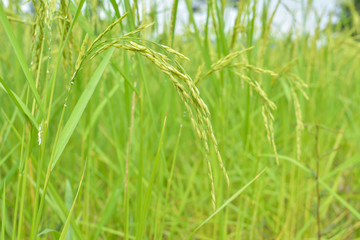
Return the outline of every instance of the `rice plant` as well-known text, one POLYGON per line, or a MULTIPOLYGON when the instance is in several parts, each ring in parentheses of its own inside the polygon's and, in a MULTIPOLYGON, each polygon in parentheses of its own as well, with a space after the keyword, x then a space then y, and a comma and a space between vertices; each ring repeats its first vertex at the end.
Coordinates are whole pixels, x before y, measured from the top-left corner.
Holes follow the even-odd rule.
POLYGON ((21 1, 15 0, 0 2, 0 36, 3 47, 0 62, 0 145, 1 239, 317 239, 355 239, 360 237, 358 180, 360 130, 359 123, 360 90, 357 86, 360 46, 357 31, 359 24, 354 5, 348 3, 354 17, 348 27, 318 14, 312 1, 300 2, 304 22, 313 14, 318 17, 313 32, 298 32, 295 25, 286 32, 278 35, 274 20, 282 9, 287 9, 287 1, 172 1, 166 4, 159 1, 64 1, 21 1), (229 22, 229 12, 236 14, 229 22))

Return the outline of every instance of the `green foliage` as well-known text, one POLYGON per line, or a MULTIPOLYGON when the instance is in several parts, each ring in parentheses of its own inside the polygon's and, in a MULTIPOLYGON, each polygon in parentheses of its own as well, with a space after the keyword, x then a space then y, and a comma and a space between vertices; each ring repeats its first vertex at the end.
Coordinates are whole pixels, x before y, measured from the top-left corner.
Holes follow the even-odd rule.
MULTIPOLYGON (((275 35, 272 23, 281 2, 276 0, 276 8, 269 12, 269 0, 260 11, 260 1, 208 1, 205 10, 205 24, 198 23, 192 0, 185 1, 189 24, 179 21, 181 1, 172 0, 162 30, 158 21, 163 10, 157 4, 141 7, 141 1, 62 1, 32 1, 25 4, 35 4, 32 13, 23 12, 19 1, 10 1, 7 9, 0 5, 0 37, 2 44, 0 67, 0 171, 1 239, 303 239, 307 238, 344 239, 359 239, 360 196, 357 190, 359 183, 360 102, 359 41, 353 33, 360 26, 355 24, 336 32, 331 21, 324 30, 316 25, 313 33, 275 35), (226 23, 227 8, 237 9, 235 23, 226 23)), ((304 16, 308 16, 313 1, 307 1, 304 16)), ((351 21, 358 24, 356 16, 351 21)))

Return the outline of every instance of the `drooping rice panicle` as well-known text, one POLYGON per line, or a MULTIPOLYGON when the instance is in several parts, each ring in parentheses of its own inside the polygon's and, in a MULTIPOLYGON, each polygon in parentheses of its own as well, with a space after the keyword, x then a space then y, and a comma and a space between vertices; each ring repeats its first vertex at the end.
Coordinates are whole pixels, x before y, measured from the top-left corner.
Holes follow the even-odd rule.
POLYGON ((297 96, 293 87, 291 88, 291 92, 294 104, 296 120, 296 136, 297 156, 297 160, 301 161, 301 135, 304 128, 302 117, 301 108, 298 97, 297 96))
POLYGON ((261 87, 259 83, 251 79, 245 75, 241 73, 235 72, 239 77, 247 82, 254 91, 258 93, 258 94, 262 99, 263 100, 262 113, 263 118, 268 140, 273 149, 275 156, 277 165, 278 164, 279 164, 278 156, 275 141, 274 135, 273 124, 274 118, 271 112, 272 111, 276 109, 276 105, 270 100, 265 92, 261 87))
POLYGON ((185 104, 190 116, 193 125, 200 138, 203 140, 205 149, 208 151, 208 144, 203 129, 205 129, 213 144, 214 148, 220 167, 222 170, 228 184, 230 183, 228 175, 222 160, 221 156, 209 117, 210 113, 206 105, 201 98, 198 90, 190 76, 181 69, 176 68, 169 63, 169 59, 162 54, 137 43, 131 41, 124 44, 113 44, 114 47, 136 52, 144 56, 154 63, 160 70, 169 76, 173 83, 181 98, 185 104), (178 77, 185 85, 176 80, 178 77), (189 104, 193 105, 191 108, 189 104))

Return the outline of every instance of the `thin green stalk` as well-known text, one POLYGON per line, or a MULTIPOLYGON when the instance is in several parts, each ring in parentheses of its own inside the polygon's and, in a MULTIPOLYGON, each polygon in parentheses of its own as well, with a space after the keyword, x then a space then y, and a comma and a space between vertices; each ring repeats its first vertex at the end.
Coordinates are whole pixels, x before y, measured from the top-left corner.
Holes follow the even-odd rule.
POLYGON ((243 187, 240 189, 235 193, 228 199, 213 213, 195 228, 186 238, 187 239, 191 239, 194 234, 204 225, 208 222, 223 209, 235 199, 248 187, 256 180, 261 176, 266 169, 263 169, 259 174, 243 187))
POLYGON ((5 232, 6 216, 6 184, 5 180, 3 186, 2 203, 2 215, 1 238, 3 240, 5 240, 5 232))
MULTIPOLYGON (((134 123, 135 103, 135 92, 133 92, 132 98, 131 117, 129 131, 129 138, 127 147, 126 160, 125 172, 124 181, 124 199, 125 219, 125 232, 124 230, 125 235, 125 239, 129 238, 129 188, 128 190, 129 184, 129 168, 130 154, 130 150, 132 142, 133 128, 134 123)), ((135 82, 134 87, 136 87, 136 83, 135 82)))
POLYGON ((178 5, 178 1, 180 0, 173 0, 172 8, 171 12, 171 16, 170 31, 170 37, 169 42, 171 47, 173 47, 174 41, 175 32, 176 22, 177 13, 178 5))
POLYGON ((142 239, 144 234, 145 228, 145 221, 147 218, 150 203, 151 199, 151 195, 153 190, 153 186, 155 181, 155 177, 157 173, 158 169, 160 155, 162 146, 166 122, 167 117, 165 117, 162 129, 159 143, 157 152, 155 157, 153 166, 149 183, 148 187, 146 191, 144 202, 144 206, 142 210, 142 217, 140 220, 140 231, 137 232, 136 237, 138 239, 142 239))

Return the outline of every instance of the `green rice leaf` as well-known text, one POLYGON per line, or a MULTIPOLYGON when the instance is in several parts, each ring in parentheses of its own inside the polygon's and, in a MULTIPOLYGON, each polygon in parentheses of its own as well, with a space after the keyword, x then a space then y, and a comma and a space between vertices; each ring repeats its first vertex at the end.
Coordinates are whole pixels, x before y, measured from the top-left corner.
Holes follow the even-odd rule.
POLYGON ((12 100, 16 105, 21 112, 29 119, 37 130, 38 130, 39 126, 34 117, 31 113, 29 109, 27 107, 22 101, 7 85, 4 80, 0 77, 0 88, 1 88, 10 96, 12 100))
MULTIPOLYGON (((67 178, 65 185, 65 204, 68 210, 70 211, 72 207, 73 199, 73 194, 72 190, 71 185, 68 179, 67 178)), ((73 232, 71 227, 70 226, 67 232, 66 239, 73 239, 72 234, 73 236, 72 232, 73 232)))
POLYGON ((324 182, 321 180, 319 180, 320 184, 332 195, 345 207, 358 219, 360 220, 360 212, 358 211, 352 206, 344 199, 338 194, 330 187, 324 182))
POLYGON ((101 216, 101 218, 96 226, 97 230, 95 234, 93 239, 99 239, 99 236, 101 232, 103 229, 103 227, 110 218, 114 213, 114 211, 116 204, 119 200, 121 196, 121 192, 122 193, 118 187, 117 189, 115 189, 106 204, 104 211, 101 216))
POLYGON ((37 236, 41 236, 49 233, 57 232, 59 232, 53 229, 45 228, 47 229, 45 229, 38 234, 37 236))
POLYGON ((240 189, 235 193, 227 200, 226 200, 224 204, 223 204, 215 211, 205 220, 200 224, 195 229, 186 239, 191 239, 194 234, 204 225, 207 223, 216 215, 229 204, 235 199, 247 188, 256 180, 261 176, 266 169, 264 169, 253 179, 243 187, 240 189))
POLYGON ((99 81, 112 55, 114 50, 112 48, 106 55, 95 71, 91 79, 82 94, 70 116, 67 122, 64 127, 63 131, 59 138, 58 143, 56 147, 54 161, 53 159, 52 169, 54 168, 63 151, 74 131, 87 105, 90 100, 99 81))
POLYGON ((1 239, 5 240, 5 225, 6 219, 5 221, 6 217, 6 184, 4 181, 3 188, 2 205, 2 220, 1 235, 1 239))
POLYGON ((68 231, 70 224, 71 217, 75 206, 76 201, 78 197, 81 187, 85 173, 86 167, 86 161, 85 164, 83 172, 81 178, 75 198, 73 202, 70 210, 64 225, 64 227, 59 238, 59 240, 65 240, 66 236, 68 235, 68 231))

